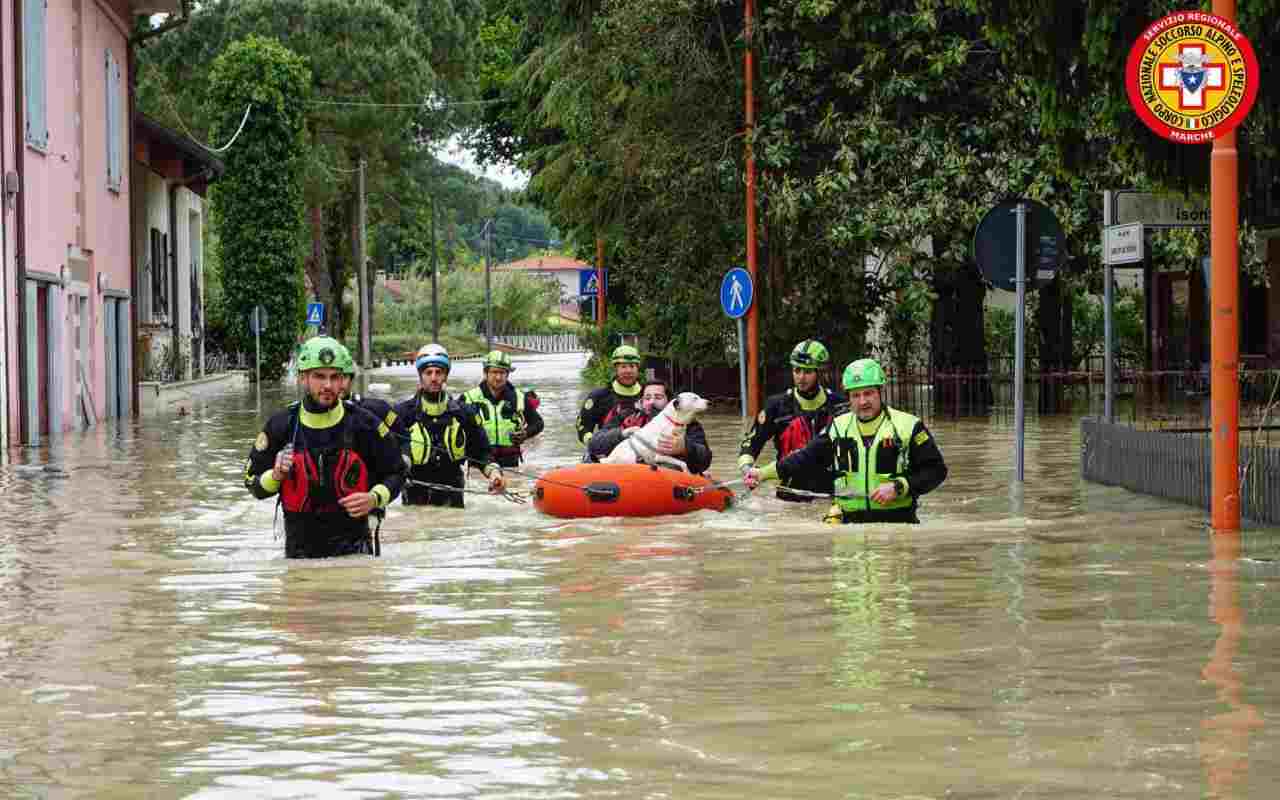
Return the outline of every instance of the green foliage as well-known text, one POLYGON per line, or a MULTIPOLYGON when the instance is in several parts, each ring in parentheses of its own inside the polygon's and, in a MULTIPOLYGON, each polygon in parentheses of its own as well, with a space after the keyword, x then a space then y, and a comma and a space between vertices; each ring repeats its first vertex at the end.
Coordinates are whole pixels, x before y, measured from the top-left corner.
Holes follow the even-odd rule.
MULTIPOLYGON (((547 322, 548 317, 559 312, 559 290, 557 284, 516 273, 494 272, 491 276, 491 290, 495 336, 507 333, 542 333, 555 331, 547 322)), ((408 334, 429 338, 432 328, 431 282, 428 278, 402 280, 399 285, 400 299, 385 290, 377 295, 374 316, 381 334, 408 334)), ((442 275, 438 282, 441 328, 451 327, 483 335, 485 321, 484 270, 466 269, 442 275)))
MULTIPOLYGON (((1102 298, 1078 288, 1073 291, 1072 314, 1073 347, 1071 368, 1079 370, 1100 367, 1104 349, 1104 313, 1102 298)), ((1142 364, 1144 349, 1143 299, 1140 292, 1132 289, 1117 289, 1114 294, 1113 323, 1115 355, 1118 361, 1133 365, 1142 364)), ((1013 359, 1015 352, 1015 311, 997 307, 987 308, 984 319, 987 352, 995 359, 1013 359)), ((1038 309, 1037 297, 1031 294, 1027 314, 1026 356, 1029 361, 1038 358, 1039 340, 1033 321, 1038 309)))
MULTIPOLYGON (((237 143, 223 155, 228 170, 213 192, 211 213, 218 233, 225 315, 228 321, 245 320, 255 304, 265 307, 270 323, 262 338, 264 376, 279 378, 292 350, 303 319, 302 292, 302 132, 311 76, 305 61, 275 41, 253 36, 230 45, 214 63, 208 88, 210 105, 219 112, 212 130, 216 138, 229 139, 240 122, 241 109, 250 104, 253 109, 237 143)), ((228 339, 237 350, 252 351, 254 342, 245 324, 228 324, 228 339)))

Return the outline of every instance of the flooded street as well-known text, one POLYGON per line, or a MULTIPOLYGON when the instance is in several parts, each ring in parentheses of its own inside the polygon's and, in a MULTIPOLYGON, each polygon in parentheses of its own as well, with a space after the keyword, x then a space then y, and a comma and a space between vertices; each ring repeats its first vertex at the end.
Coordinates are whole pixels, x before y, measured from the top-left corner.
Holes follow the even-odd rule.
MULTIPOLYGON (((292 390, 265 394, 260 415, 251 389, 198 402, 187 416, 163 416, 123 428, 103 426, 23 457, 59 469, 0 468, 0 797, 295 798, 891 798, 1270 797, 1280 783, 1280 704, 1270 683, 1280 668, 1280 529, 1251 529, 1237 538, 1209 536, 1202 511, 1080 481, 1078 421, 1029 418, 1025 494, 1010 496, 1013 426, 1007 421, 931 421, 951 470, 947 484, 922 502, 922 526, 829 527, 820 523, 824 505, 786 504, 760 492, 728 511, 655 519, 557 520, 497 497, 468 495, 466 510, 393 507, 382 529, 382 557, 287 562, 273 502, 253 500, 241 485, 244 458, 266 414, 293 398, 292 390)), ((528 450, 530 472, 578 461, 572 421, 583 394, 577 355, 516 361, 515 384, 538 389, 548 430, 528 450)), ((705 418, 717 477, 732 479, 741 424, 736 415, 705 418)), ((408 366, 379 371, 369 380, 393 384, 388 400, 409 396, 416 376, 408 366)), ((479 362, 457 363, 449 385, 455 394, 480 380, 479 362)))

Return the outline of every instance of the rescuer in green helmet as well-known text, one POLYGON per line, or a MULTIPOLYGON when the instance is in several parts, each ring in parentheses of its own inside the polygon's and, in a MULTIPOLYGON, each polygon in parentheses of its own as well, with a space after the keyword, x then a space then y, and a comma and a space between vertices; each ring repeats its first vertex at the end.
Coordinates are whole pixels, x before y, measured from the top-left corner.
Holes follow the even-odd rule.
POLYGON ((315 337, 304 342, 297 357, 298 378, 305 390, 302 401, 272 415, 256 438, 245 467, 244 485, 257 498, 264 499, 278 494, 284 511, 285 551, 287 558, 309 558, 376 552, 367 517, 384 509, 400 492, 404 482, 402 458, 389 429, 341 398, 348 381, 344 372, 351 360, 345 346, 330 337, 315 337))
MULTIPOLYGON (((768 441, 772 440, 779 460, 802 448, 833 419, 836 407, 845 403, 845 395, 821 384, 822 373, 830 367, 830 357, 826 347, 817 340, 807 339, 797 344, 790 353, 789 360, 792 369, 793 387, 770 397, 743 437, 738 462, 739 470, 744 473, 753 466, 768 441)), ((779 499, 807 502, 813 498, 788 492, 787 487, 811 492, 828 493, 832 492, 832 478, 825 470, 818 469, 811 472, 797 472, 782 483, 777 492, 779 499)))
POLYGON ((781 479, 816 468, 834 472, 834 502, 825 519, 833 523, 892 522, 918 523, 918 499, 943 483, 948 471, 935 439, 918 417, 884 405, 882 392, 887 380, 883 369, 875 360, 864 358, 850 363, 842 375, 842 386, 849 392, 850 410, 839 415, 804 448, 762 469, 751 468, 744 477, 749 489, 766 480, 781 479))
POLYGON ((620 345, 612 351, 611 360, 614 370, 614 377, 609 386, 599 388, 590 392, 583 402, 577 418, 577 432, 579 441, 586 447, 592 435, 600 429, 634 414, 638 410, 643 386, 639 380, 642 361, 640 354, 636 347, 629 345, 620 345))
POLYGON ((495 350, 488 353, 482 363, 484 377, 481 382, 464 393, 463 400, 479 413, 482 425, 491 444, 493 460, 506 469, 518 467, 522 459, 521 444, 538 434, 544 429, 544 422, 538 411, 540 401, 534 390, 520 390, 510 383, 509 376, 514 370, 509 354, 495 350))

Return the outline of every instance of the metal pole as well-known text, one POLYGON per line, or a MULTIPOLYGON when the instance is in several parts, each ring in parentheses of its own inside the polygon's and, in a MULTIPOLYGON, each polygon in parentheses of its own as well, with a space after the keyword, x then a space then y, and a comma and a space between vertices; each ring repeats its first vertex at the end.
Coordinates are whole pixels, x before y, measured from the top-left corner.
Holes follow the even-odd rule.
POLYGON ((1114 329, 1113 325, 1114 287, 1113 266, 1108 262, 1104 266, 1104 397, 1103 418, 1108 423, 1114 423, 1114 409, 1113 405, 1114 391, 1114 329))
POLYGON ((747 382, 747 364, 745 348, 746 335, 744 318, 740 316, 737 320, 739 367, 740 375, 741 409, 741 414, 744 419, 749 415, 748 405, 747 382))
POLYGON ((255 382, 256 390, 256 403, 259 413, 261 409, 261 366, 260 339, 261 321, 257 312, 257 307, 254 308, 253 314, 255 337, 256 369, 256 378, 255 382))
MULTIPOLYGON (((758 286, 755 187, 755 164, 753 152, 753 136, 755 115, 753 83, 754 63, 753 44, 754 22, 754 0, 746 0, 744 11, 745 50, 744 55, 745 101, 746 195, 746 242, 747 268, 754 286, 758 286)), ((749 412, 754 415, 761 407, 758 361, 758 303, 753 303, 746 316, 748 404, 749 412)))
MULTIPOLYGON (((1113 310, 1114 306, 1114 275, 1113 268, 1104 249, 1103 255, 1104 261, 1104 387, 1103 420, 1109 424, 1114 424, 1114 374, 1113 370, 1114 346, 1113 310)), ((1113 224, 1113 195, 1109 189, 1103 192, 1103 215, 1104 237, 1106 228, 1113 224)))
POLYGON ((493 219, 486 221, 484 229, 485 241, 485 296, 486 318, 486 351, 493 351, 493 326, 491 292, 491 276, 492 232, 493 219))
POLYGON ((358 162, 357 179, 357 231, 355 253, 355 267, 360 298, 359 303, 360 314, 359 351, 361 367, 366 369, 370 367, 371 349, 371 333, 369 301, 370 297, 369 277, 367 273, 365 261, 366 211, 365 182, 365 161, 362 157, 358 162))
POLYGON ((432 196, 430 206, 431 212, 431 263, 433 331, 432 342, 439 342, 439 320, 438 287, 437 277, 438 269, 435 220, 436 215, 434 195, 432 196))
POLYGON ((596 239, 597 258, 596 267, 597 290, 596 297, 596 315, 597 327, 602 329, 606 321, 606 313, 604 285, 604 238, 598 235, 596 239))
POLYGON ((1026 221, 1027 205, 1019 202, 1015 209, 1016 221, 1016 287, 1017 293, 1015 335, 1015 366, 1014 389, 1015 439, 1015 482, 1022 483, 1024 479, 1024 457, 1025 421, 1024 417, 1025 347, 1026 258, 1026 221))

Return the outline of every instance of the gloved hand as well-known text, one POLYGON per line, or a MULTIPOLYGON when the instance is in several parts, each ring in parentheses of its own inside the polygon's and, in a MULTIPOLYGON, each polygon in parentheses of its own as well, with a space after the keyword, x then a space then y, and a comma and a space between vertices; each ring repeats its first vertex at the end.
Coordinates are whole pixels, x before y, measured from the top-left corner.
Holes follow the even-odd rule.
POLYGON ((512 432, 511 437, 512 444, 519 446, 528 438, 527 429, 521 428, 512 432))

